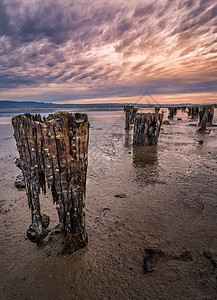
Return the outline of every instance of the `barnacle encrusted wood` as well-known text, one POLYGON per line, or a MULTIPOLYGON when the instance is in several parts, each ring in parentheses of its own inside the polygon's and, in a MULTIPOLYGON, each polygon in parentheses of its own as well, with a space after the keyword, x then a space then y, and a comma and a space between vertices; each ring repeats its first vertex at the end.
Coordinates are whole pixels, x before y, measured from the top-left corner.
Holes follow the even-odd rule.
POLYGON ((138 146, 158 145, 157 144, 158 138, 163 118, 163 114, 145 113, 137 113, 136 115, 134 128, 133 145, 138 146))
POLYGON ((46 187, 50 188, 52 193, 53 201, 56 205, 58 212, 60 227, 66 234, 67 247, 72 251, 84 247, 87 243, 87 234, 85 230, 85 221, 84 202, 86 187, 86 177, 88 158, 88 149, 89 127, 88 119, 86 114, 73 114, 66 112, 59 112, 50 115, 42 120, 40 115, 25 114, 13 117, 12 122, 14 130, 14 136, 16 140, 18 150, 20 155, 17 164, 21 169, 24 176, 29 205, 31 209, 32 217, 32 223, 27 231, 27 236, 38 245, 47 233, 46 228, 49 224, 49 217, 41 214, 40 207, 39 196, 40 192, 46 193, 46 187))

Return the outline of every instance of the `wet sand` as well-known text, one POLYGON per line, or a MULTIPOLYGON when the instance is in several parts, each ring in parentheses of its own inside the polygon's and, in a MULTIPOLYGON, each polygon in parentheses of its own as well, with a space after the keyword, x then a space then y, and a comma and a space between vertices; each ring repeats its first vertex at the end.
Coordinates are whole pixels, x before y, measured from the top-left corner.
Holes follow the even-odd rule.
MULTIPOLYGON (((25 191, 18 191, 14 185, 14 180, 20 172, 14 164, 17 154, 12 127, 7 122, 7 118, 0 124, 0 184, 1 188, 0 199, 0 239, 1 275, 0 299, 212 299, 217 299, 217 241, 216 237, 217 227, 217 127, 210 127, 210 133, 197 133, 197 128, 188 124, 198 122, 188 119, 187 115, 179 112, 170 125, 163 125, 157 147, 132 148, 132 131, 124 132, 124 113, 119 111, 101 111, 99 112, 88 112, 90 124, 89 162, 88 169, 86 211, 86 219, 89 242, 87 248, 66 256, 58 255, 62 248, 62 234, 52 235, 49 242, 40 248, 26 239, 26 231, 31 222, 25 191), (177 121, 177 117, 181 117, 183 121, 177 121)), ((57 223, 57 213, 49 195, 41 197, 42 212, 48 214, 51 218, 50 228, 54 228, 57 223)), ((217 110, 215 109, 214 123, 217 124, 217 110)))

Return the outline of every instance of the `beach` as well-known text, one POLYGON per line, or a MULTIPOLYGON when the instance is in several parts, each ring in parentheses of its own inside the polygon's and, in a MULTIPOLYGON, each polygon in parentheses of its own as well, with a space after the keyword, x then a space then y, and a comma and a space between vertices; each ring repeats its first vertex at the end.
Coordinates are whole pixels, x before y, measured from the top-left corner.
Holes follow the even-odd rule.
MULTIPOLYGON (((61 234, 53 234, 43 247, 38 247, 26 238, 26 231, 31 223, 30 212, 25 191, 18 191, 13 184, 20 171, 15 164, 15 160, 18 155, 10 121, 12 114, 0 113, 0 184, 1 188, 0 199, 0 237, 1 276, 0 299, 154 299, 217 299, 217 241, 216 237, 217 225, 217 127, 209 127, 206 133, 197 133, 197 127, 188 124, 197 124, 197 120, 189 119, 186 113, 179 111, 170 124, 162 126, 157 146, 145 147, 132 147, 133 130, 124 131, 124 111, 87 111, 90 124, 86 201, 86 223, 89 242, 87 247, 70 255, 60 255, 63 238, 61 234)), ((42 195, 40 200, 42 212, 48 214, 51 219, 50 229, 57 225, 57 213, 49 191, 47 195, 42 195)), ((215 108, 213 124, 217 124, 217 109, 215 108)), ((154 111, 145 108, 144 112, 154 111)), ((164 120, 168 119, 166 111, 164 120)))

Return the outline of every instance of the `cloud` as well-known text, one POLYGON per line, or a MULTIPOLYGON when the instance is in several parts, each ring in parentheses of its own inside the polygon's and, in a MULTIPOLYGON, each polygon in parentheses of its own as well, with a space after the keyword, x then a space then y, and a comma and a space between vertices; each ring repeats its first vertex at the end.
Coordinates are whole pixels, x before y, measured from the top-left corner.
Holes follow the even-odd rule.
POLYGON ((38 95, 50 95, 49 101, 68 98, 76 99, 111 96, 128 95, 134 96, 142 93, 146 88, 152 93, 163 93, 207 91, 216 91, 217 69, 217 54, 215 50, 217 42, 217 6, 215 0, 185 1, 163 1, 136 0, 133 2, 96 0, 92 2, 84 0, 77 1, 73 0, 46 0, 3 0, 0 4, 0 63, 1 69, 0 88, 2 101, 14 89, 24 95, 24 91, 29 89, 38 90, 38 95))

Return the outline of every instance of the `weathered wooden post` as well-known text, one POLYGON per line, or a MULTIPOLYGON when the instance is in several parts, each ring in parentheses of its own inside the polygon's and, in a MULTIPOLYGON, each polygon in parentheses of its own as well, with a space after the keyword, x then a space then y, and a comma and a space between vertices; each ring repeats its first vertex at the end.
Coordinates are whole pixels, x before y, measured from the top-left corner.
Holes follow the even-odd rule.
POLYGON ((207 126, 212 126, 213 124, 214 111, 214 107, 213 106, 209 106, 208 108, 207 119, 207 126))
POLYGON ((198 117, 199 111, 199 107, 192 107, 191 111, 191 115, 192 119, 194 119, 198 117))
POLYGON ((86 114, 73 114, 65 112, 51 114, 43 121, 40 115, 23 114, 12 118, 12 122, 14 130, 14 136, 16 140, 18 150, 20 155, 18 164, 22 171, 24 176, 28 201, 31 210, 32 218, 32 223, 27 231, 27 236, 39 245, 46 234, 46 229, 49 224, 49 218, 45 215, 41 214, 40 207, 39 196, 40 192, 46 193, 46 187, 50 188, 52 193, 53 201, 56 205, 59 219, 60 227, 66 234, 66 243, 65 248, 66 252, 70 253, 75 250, 85 247, 88 239, 85 227, 84 201, 86 189, 86 178, 88 154, 89 122, 86 114))
POLYGON ((134 108, 134 106, 126 105, 125 107, 124 105, 125 117, 125 130, 129 130, 130 129, 130 125, 133 124, 134 124, 135 116, 138 110, 138 108, 134 108))
POLYGON ((158 114, 160 110, 160 107, 155 107, 155 113, 158 114))
POLYGON ((192 114, 192 107, 188 107, 188 116, 191 116, 192 114))
POLYGON ((189 116, 193 119, 197 118, 199 113, 199 107, 197 106, 190 106, 192 107, 188 107, 188 116, 189 116))
POLYGON ((133 141, 133 145, 138 146, 157 145, 157 143, 163 118, 163 114, 145 113, 137 113, 135 120, 134 131, 133 141))
POLYGON ((136 115, 138 110, 138 108, 133 107, 133 111, 132 116, 130 122, 130 124, 134 124, 136 115))
POLYGON ((199 114, 199 121, 198 126, 201 127, 197 130, 200 131, 204 131, 206 130, 207 120, 207 116, 208 110, 206 106, 202 106, 204 107, 200 107, 199 114))
POLYGON ((199 121, 198 126, 201 127, 197 130, 200 131, 204 131, 206 130, 206 126, 212 126, 212 122, 214 114, 214 110, 213 106, 201 106, 199 109, 199 121))
POLYGON ((175 107, 170 107, 168 108, 169 112, 168 118, 171 119, 173 119, 174 115, 176 115, 177 111, 177 108, 175 107))

